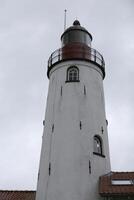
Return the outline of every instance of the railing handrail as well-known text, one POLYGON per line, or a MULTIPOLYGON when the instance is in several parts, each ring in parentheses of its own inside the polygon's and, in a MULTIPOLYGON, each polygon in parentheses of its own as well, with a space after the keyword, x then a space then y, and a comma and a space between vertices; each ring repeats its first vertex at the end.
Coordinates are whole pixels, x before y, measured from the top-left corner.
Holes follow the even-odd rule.
MULTIPOLYGON (((89 54, 90 52, 90 55, 94 56, 100 60, 103 61, 103 65, 105 65, 103 57, 98 51, 92 48, 91 47, 88 51, 87 48, 81 47, 83 48, 75 49, 76 50, 72 49, 67 50, 64 52, 63 49, 64 48, 60 48, 56 50, 51 54, 49 58, 48 63, 53 63, 49 61, 51 60, 52 62, 53 59, 62 55, 63 55, 63 53, 63 51, 65 55, 66 54, 72 52, 83 52, 84 49, 84 54, 87 54, 85 53, 89 54)), ((50 67, 49 65, 48 67, 50 67)))
MULTIPOLYGON (((50 56, 48 62, 48 70, 49 72, 53 65, 54 65, 58 62, 59 62, 69 59, 75 59, 75 56, 73 54, 74 53, 76 53, 76 56, 78 52, 79 53, 83 55, 79 57, 78 58, 86 60, 88 60, 97 64, 99 68, 103 71, 103 75, 105 76, 105 63, 102 55, 96 50, 92 48, 82 47, 84 46, 77 48, 73 49, 75 48, 63 49, 65 48, 60 48, 54 51, 50 56), (72 57, 71 54, 72 52, 72 56, 73 55, 72 57)), ((76 58, 77 60, 77 55, 76 58)))

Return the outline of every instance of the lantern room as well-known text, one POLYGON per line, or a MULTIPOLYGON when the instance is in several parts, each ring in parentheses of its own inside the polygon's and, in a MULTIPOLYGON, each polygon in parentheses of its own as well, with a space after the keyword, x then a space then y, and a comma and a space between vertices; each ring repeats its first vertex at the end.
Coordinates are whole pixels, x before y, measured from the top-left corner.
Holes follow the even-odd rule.
POLYGON ((75 43, 80 43, 88 46, 91 47, 92 36, 85 28, 81 26, 79 21, 77 20, 75 20, 73 24, 73 26, 72 26, 65 30, 65 31, 62 35, 61 37, 62 47, 75 43))

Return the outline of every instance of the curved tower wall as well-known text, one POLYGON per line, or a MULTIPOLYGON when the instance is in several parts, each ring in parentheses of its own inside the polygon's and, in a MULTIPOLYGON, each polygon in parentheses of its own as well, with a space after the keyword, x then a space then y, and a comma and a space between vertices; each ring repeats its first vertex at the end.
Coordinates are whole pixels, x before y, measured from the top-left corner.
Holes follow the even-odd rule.
POLYGON ((103 88, 102 73, 95 65, 88 62, 74 60, 72 61, 67 61, 56 65, 51 72, 48 96, 44 130, 43 137, 41 160, 39 172, 39 180, 37 192, 37 200, 66 200, 70 199, 77 200, 95 200, 99 198, 98 193, 98 186, 99 176, 108 173, 110 170, 110 165, 108 141, 104 97, 103 88), (79 78, 80 82, 66 82, 66 75, 68 67, 73 65, 77 66, 79 69, 79 78), (104 157, 94 154, 94 143, 93 139, 95 135, 99 135, 102 139, 103 143, 103 153, 104 157), (89 173, 89 160, 91 165, 91 173, 89 173), (103 126, 103 132, 101 131, 103 126))
POLYGON ((97 64, 86 60, 70 58, 71 60, 67 59, 56 63, 49 72, 49 78, 50 78, 47 102, 44 128, 41 154, 37 189, 36 200, 96 200, 101 199, 98 193, 98 189, 99 177, 106 173, 110 172, 110 163, 108 139, 106 118, 105 113, 105 107, 103 87, 103 80, 104 76, 103 71, 99 68, 97 64), (76 66, 79 71, 79 81, 75 82, 67 82, 67 72, 69 67, 76 66), (94 136, 101 138, 102 150, 101 154, 96 154, 94 147, 94 136))

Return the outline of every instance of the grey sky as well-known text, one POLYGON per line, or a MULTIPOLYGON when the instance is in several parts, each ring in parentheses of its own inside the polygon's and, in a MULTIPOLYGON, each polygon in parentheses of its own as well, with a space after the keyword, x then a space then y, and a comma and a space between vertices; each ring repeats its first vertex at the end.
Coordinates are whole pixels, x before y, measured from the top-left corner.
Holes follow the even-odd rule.
POLYGON ((0 156, 1 160, 0 165, 0 189, 35 189, 36 187, 38 169, 43 128, 42 123, 44 117, 48 83, 46 75, 48 57, 53 51, 60 47, 60 36, 63 31, 63 12, 65 8, 68 10, 67 19, 67 26, 70 26, 77 16, 83 26, 88 29, 93 36, 93 41, 92 46, 102 53, 106 62, 106 77, 104 81, 106 112, 109 123, 108 127, 112 170, 121 171, 134 171, 134 135, 133 131, 134 121, 134 35, 134 0, 86 0, 81 1, 61 0, 57 1, 39 0, 0 0, 0 94, 0 137, 0 156))

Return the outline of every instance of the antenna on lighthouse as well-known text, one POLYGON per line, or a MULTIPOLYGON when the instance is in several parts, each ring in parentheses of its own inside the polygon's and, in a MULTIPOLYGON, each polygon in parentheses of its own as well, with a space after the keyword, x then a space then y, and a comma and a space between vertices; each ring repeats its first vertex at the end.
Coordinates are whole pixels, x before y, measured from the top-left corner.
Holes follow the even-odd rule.
POLYGON ((66 28, 66 16, 67 10, 65 8, 64 13, 64 31, 66 28))

